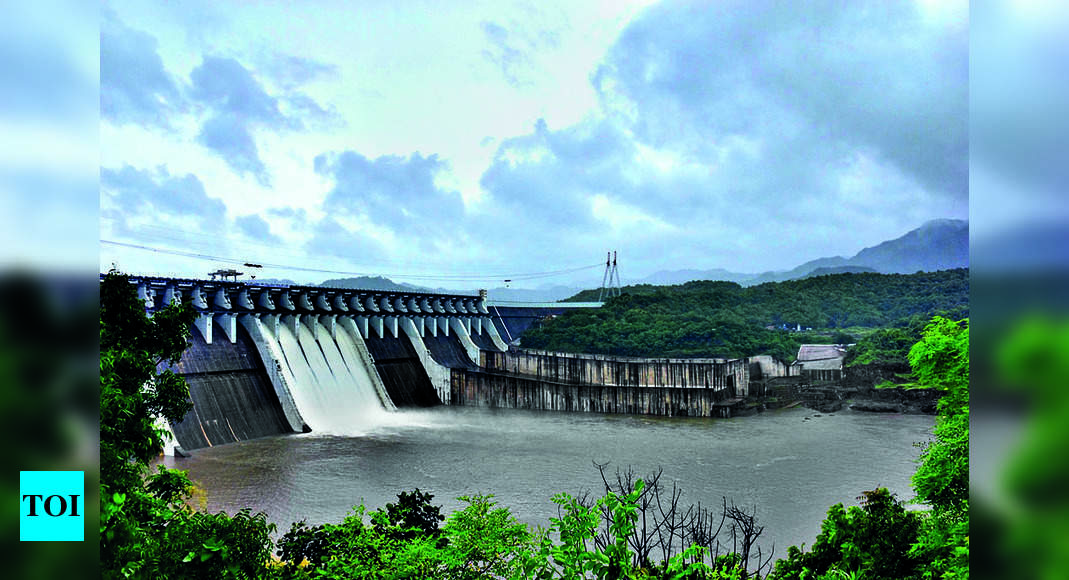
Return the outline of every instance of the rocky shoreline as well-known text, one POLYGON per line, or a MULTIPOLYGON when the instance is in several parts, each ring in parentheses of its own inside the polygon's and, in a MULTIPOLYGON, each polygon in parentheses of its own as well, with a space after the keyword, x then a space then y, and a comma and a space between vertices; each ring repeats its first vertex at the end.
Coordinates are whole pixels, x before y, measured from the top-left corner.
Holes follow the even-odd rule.
POLYGON ((863 412, 884 413, 919 414, 936 415, 938 402, 944 392, 936 389, 909 389, 895 387, 876 389, 856 389, 838 388, 824 389, 802 399, 803 404, 809 408, 823 412, 832 412, 847 408, 863 412))
POLYGON ((901 387, 883 388, 845 386, 834 384, 825 385, 792 385, 788 388, 770 389, 766 396, 754 399, 747 406, 753 408, 776 408, 801 405, 818 412, 830 413, 849 408, 861 412, 936 415, 938 402, 944 392, 937 389, 906 389, 901 387))

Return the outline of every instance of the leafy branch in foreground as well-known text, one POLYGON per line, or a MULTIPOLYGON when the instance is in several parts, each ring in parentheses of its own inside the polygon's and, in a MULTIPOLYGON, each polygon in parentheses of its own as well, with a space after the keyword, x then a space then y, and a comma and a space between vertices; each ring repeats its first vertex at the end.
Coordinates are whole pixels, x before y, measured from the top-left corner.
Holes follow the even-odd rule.
POLYGON ((111 271, 100 283, 100 448, 101 486, 100 557, 103 578, 259 578, 270 555, 272 524, 267 523, 265 514, 250 515, 246 510, 233 516, 195 512, 185 504, 193 488, 185 472, 160 467, 152 474, 148 465, 161 451, 166 431, 157 426, 157 421, 181 419, 191 407, 186 381, 169 370, 159 371, 160 363, 176 363, 183 353, 194 314, 190 307, 173 305, 146 316, 145 307, 125 276, 111 271))

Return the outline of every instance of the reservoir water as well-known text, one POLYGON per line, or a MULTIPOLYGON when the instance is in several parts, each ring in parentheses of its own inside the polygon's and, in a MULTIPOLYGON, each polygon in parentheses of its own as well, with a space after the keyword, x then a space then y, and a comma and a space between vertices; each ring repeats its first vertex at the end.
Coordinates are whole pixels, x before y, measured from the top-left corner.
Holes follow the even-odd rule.
POLYGON ((828 507, 838 502, 856 506, 862 491, 885 486, 905 501, 913 497, 910 481, 919 449, 913 444, 929 440, 934 417, 845 411, 825 415, 800 407, 729 419, 697 419, 569 413, 551 413, 459 407, 439 407, 427 410, 393 412, 390 419, 363 433, 356 429, 344 436, 316 434, 278 436, 198 450, 192 458, 165 458, 168 466, 184 469, 205 492, 207 510, 234 512, 244 507, 266 512, 281 536, 293 521, 306 519, 311 523, 340 522, 351 507, 362 502, 373 510, 395 500, 398 493, 416 488, 431 493, 446 514, 463 505, 455 497, 490 492, 523 523, 548 527, 557 507, 549 499, 558 492, 602 494, 601 478, 592 462, 610 462, 609 472, 630 465, 641 475, 663 467, 662 484, 677 483, 684 493, 683 504, 719 505, 723 496, 741 506, 756 506, 759 523, 766 527, 759 544, 782 557, 788 545, 812 544, 828 507))

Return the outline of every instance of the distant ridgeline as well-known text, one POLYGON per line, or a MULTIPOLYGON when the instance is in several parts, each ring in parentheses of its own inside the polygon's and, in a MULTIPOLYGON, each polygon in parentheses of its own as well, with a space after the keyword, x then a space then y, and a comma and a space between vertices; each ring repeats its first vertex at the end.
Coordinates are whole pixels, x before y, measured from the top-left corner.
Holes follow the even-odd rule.
MULTIPOLYGON (((634 359, 528 351, 505 344, 502 333, 516 334, 515 317, 530 317, 531 305, 518 314, 501 305, 486 308, 485 296, 443 295, 400 290, 371 290, 147 277, 130 277, 149 314, 171 303, 189 303, 197 314, 188 348, 172 370, 186 378, 193 407, 182 420, 168 425, 175 437, 174 453, 272 435, 307 432, 341 435, 361 434, 387 421, 398 408, 446 404, 551 410, 726 417, 747 393, 751 377, 789 374, 788 366, 767 356, 748 359, 634 359)), ((563 310, 547 304, 545 315, 563 310)), ((582 306, 583 311, 597 311, 597 305, 582 306)))
MULTIPOLYGON (((957 269, 909 274, 845 273, 744 287, 729 281, 696 281, 674 286, 639 285, 623 287, 623 295, 607 302, 601 309, 573 312, 550 320, 524 334, 524 347, 567 352, 600 353, 625 356, 667 356, 736 358, 767 353, 790 361, 802 342, 819 342, 819 337, 796 331, 810 329, 816 331, 884 328, 903 326, 942 312, 955 319, 969 316, 969 270, 957 269)), ((586 290, 567 300, 584 301, 597 297, 594 290, 586 290)), ((839 340, 823 340, 827 342, 852 342, 848 335, 839 340)))

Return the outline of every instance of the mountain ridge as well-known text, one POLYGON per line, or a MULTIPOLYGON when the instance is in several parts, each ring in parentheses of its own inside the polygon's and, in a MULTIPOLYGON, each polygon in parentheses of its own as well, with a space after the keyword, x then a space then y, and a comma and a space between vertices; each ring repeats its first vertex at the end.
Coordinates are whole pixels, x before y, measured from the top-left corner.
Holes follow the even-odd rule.
MULTIPOLYGON (((662 270, 644 278, 623 280, 627 284, 675 285, 697 280, 718 280, 734 282, 746 287, 768 282, 779 282, 817 276, 851 272, 858 273, 864 272, 909 274, 919 271, 937 271, 969 267, 968 221, 956 219, 936 219, 929 221, 897 238, 864 248, 851 257, 833 256, 814 259, 788 270, 753 273, 734 272, 721 268, 705 270, 694 269, 662 270)), ((433 288, 395 282, 382 276, 362 276, 358 277, 326 280, 319 286, 391 291, 404 291, 452 294, 477 294, 477 289, 457 289, 433 288)), ((495 301, 542 302, 558 301, 575 295, 585 288, 558 285, 531 289, 499 287, 488 289, 488 297, 495 301)))
POLYGON ((796 279, 814 275, 823 275, 816 272, 834 273, 838 271, 874 271, 878 273, 896 273, 905 274, 921 271, 935 271, 969 267, 968 220, 944 219, 931 220, 897 238, 864 248, 851 257, 833 256, 814 259, 788 270, 753 273, 732 272, 721 268, 706 270, 685 269, 672 271, 661 271, 641 279, 629 280, 629 284, 642 284, 665 285, 678 284, 693 280, 722 280, 735 282, 745 286, 796 279), (850 270, 858 267, 865 270, 850 270))

